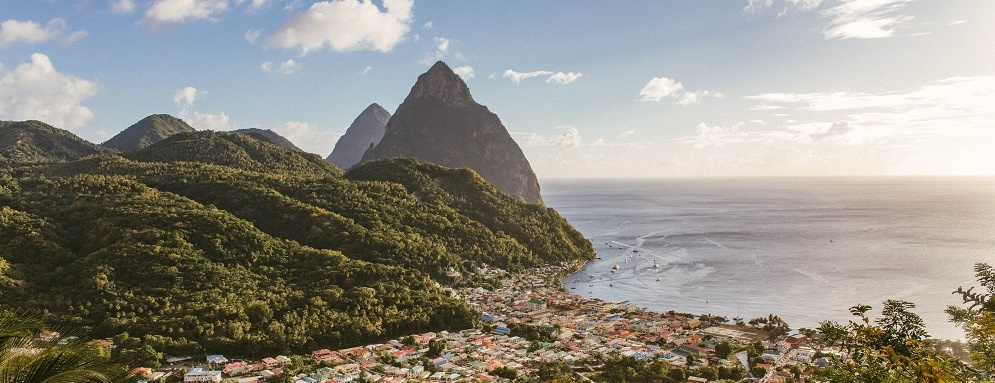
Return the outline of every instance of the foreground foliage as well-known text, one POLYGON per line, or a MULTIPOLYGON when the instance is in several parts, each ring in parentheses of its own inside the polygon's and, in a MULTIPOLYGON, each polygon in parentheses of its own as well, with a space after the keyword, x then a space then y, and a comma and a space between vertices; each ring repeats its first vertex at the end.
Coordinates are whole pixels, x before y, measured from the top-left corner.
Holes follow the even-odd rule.
POLYGON ((992 299, 995 288, 995 275, 988 264, 977 264, 975 268, 979 282, 987 292, 975 293, 973 288, 966 289, 960 288, 954 293, 962 295, 966 308, 949 307, 947 311, 954 322, 965 327, 972 350, 973 366, 947 355, 936 352, 925 340, 928 336, 923 320, 911 310, 916 306, 909 302, 893 300, 886 301, 880 317, 872 323, 867 314, 872 306, 858 305, 851 308, 851 313, 859 319, 844 325, 832 322, 823 322, 819 330, 827 344, 838 344, 844 353, 844 358, 836 357, 828 367, 820 371, 820 378, 835 382, 946 382, 987 381, 991 379, 993 364, 995 360, 995 326, 992 321, 995 304, 992 299))
POLYGON ((60 383, 64 382, 101 383, 134 382, 135 380, 124 366, 113 363, 96 350, 84 344, 76 342, 62 342, 52 345, 36 345, 35 336, 45 327, 43 323, 37 318, 0 310, 0 383, 60 383))

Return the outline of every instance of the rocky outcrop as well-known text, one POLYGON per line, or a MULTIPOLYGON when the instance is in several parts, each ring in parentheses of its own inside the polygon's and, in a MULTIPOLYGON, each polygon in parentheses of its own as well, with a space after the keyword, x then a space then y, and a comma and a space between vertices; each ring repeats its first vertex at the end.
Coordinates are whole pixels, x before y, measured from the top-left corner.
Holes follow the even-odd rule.
POLYGON ((413 158, 419 161, 455 168, 470 168, 500 190, 528 203, 542 204, 539 185, 535 174, 520 148, 496 115, 473 99, 465 82, 440 60, 428 71, 420 76, 407 97, 386 125, 384 137, 379 143, 364 154, 363 162, 391 157, 413 158))
POLYGON ((379 105, 375 103, 370 105, 353 121, 344 134, 337 142, 333 150, 326 160, 343 169, 348 169, 357 164, 361 161, 364 153, 370 148, 378 144, 384 135, 387 122, 391 117, 390 113, 379 105))

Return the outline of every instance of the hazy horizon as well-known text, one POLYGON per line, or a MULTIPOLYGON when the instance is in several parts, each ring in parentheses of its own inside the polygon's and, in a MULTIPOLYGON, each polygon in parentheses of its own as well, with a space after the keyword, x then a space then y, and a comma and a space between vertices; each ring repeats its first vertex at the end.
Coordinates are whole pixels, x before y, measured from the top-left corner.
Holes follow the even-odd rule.
POLYGON ((0 25, 0 120, 39 119, 99 144, 149 114, 167 113, 184 119, 199 130, 273 129, 307 151, 326 157, 352 120, 372 102, 394 111, 416 80, 434 61, 443 60, 465 79, 475 99, 498 115, 541 178, 949 175, 995 175, 995 67, 995 3, 988 1, 931 2, 922 0, 744 0, 725 2, 580 3, 560 1, 522 4, 436 3, 413 0, 358 1, 244 0, 55 0, 40 2, 0 0, 5 12, 0 25))

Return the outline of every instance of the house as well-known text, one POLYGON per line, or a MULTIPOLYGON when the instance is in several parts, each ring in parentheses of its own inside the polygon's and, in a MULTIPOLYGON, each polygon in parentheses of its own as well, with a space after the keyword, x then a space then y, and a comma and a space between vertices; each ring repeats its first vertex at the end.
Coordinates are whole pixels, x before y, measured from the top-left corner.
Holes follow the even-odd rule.
POLYGON ((701 324, 701 321, 697 319, 690 319, 688 320, 683 322, 682 327, 689 329, 694 329, 698 328, 701 324))
POLYGON ((206 371, 200 368, 194 368, 187 372, 184 376, 184 382, 202 382, 221 383, 222 371, 206 371))
POLYGON ((689 344, 685 344, 678 347, 677 351, 698 357, 703 356, 708 354, 709 350, 695 345, 689 344))
POLYGON ((292 365, 292 359, 286 356, 280 355, 275 358, 278 362, 279 362, 281 366, 288 366, 292 365))
POLYGON ((359 374, 361 371, 359 364, 352 363, 350 364, 346 364, 335 367, 336 371, 341 374, 359 374))
POLYGON ((319 363, 327 361, 333 363, 337 363, 343 360, 335 353, 327 349, 320 349, 312 352, 312 358, 315 363, 319 363))
POLYGON ((693 377, 688 377, 688 383, 708 383, 709 381, 710 380, 703 378, 699 377, 695 377, 691 376, 693 377))
POLYGON ((206 362, 213 367, 223 365, 229 362, 229 360, 222 355, 208 355, 206 358, 206 362))
POLYGON ((263 359, 262 358, 262 362, 266 367, 271 368, 280 366, 281 364, 277 359, 268 357, 263 359))
POLYGON ((251 371, 251 367, 244 361, 240 361, 226 364, 222 372, 229 376, 234 376, 243 374, 247 373, 251 371))
POLYGON ((790 344, 793 345, 801 345, 809 343, 809 339, 806 335, 798 333, 800 334, 795 334, 788 337, 785 341, 790 344))

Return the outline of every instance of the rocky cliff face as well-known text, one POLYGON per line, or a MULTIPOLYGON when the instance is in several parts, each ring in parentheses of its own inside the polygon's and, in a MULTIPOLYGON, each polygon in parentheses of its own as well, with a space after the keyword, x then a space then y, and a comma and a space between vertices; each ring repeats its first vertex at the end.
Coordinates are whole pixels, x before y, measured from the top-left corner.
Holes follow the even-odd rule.
POLYGON ((151 115, 134 124, 100 145, 102 146, 124 152, 129 152, 145 148, 174 134, 185 132, 192 132, 196 130, 182 120, 167 114, 158 114, 156 115, 151 115))
POLYGON ((336 144, 333 150, 326 160, 343 169, 348 169, 357 164, 362 160, 363 155, 367 150, 380 142, 384 135, 387 122, 391 117, 390 113, 379 105, 375 103, 369 106, 356 118, 336 144))
POLYGON ((439 61, 427 72, 420 76, 407 97, 386 125, 384 137, 379 143, 364 154, 363 162, 392 157, 413 158, 417 160, 455 168, 470 168, 499 189, 525 202, 539 204, 543 203, 537 178, 524 154, 495 114, 474 101, 465 83, 447 65, 439 61))

